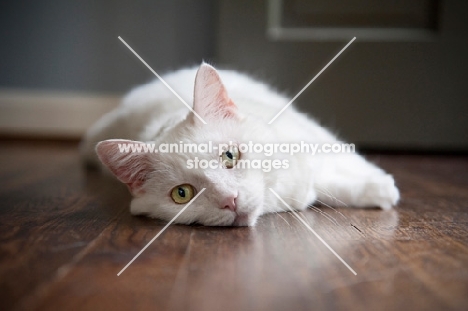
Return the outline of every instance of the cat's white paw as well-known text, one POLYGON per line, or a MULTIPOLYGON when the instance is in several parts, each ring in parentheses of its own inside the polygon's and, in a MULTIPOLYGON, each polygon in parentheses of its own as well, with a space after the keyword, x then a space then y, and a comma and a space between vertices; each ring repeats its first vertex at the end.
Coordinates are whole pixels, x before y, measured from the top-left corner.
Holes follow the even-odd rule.
POLYGON ((399 194, 399 190, 396 188, 394 180, 392 176, 387 174, 383 175, 378 175, 370 177, 367 181, 364 188, 356 203, 357 206, 362 207, 380 207, 385 210, 391 209, 398 201, 400 196, 399 194))

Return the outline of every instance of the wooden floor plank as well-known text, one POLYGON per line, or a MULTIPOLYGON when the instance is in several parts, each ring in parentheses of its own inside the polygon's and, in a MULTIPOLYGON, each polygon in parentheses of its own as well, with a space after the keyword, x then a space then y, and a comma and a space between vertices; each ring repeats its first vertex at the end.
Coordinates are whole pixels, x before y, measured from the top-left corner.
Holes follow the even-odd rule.
POLYGON ((82 170, 75 145, 34 144, 9 142, 0 145, 0 310, 319 310, 464 310, 468 304, 468 161, 467 157, 404 155, 371 156, 371 159, 394 174, 402 191, 402 202, 396 209, 389 211, 321 207, 308 210, 301 215, 327 243, 357 272, 356 277, 312 234, 290 213, 264 215, 254 228, 227 228, 171 225, 121 276, 116 275, 164 226, 164 222, 130 215, 128 208, 130 198, 123 186, 94 172, 82 170))

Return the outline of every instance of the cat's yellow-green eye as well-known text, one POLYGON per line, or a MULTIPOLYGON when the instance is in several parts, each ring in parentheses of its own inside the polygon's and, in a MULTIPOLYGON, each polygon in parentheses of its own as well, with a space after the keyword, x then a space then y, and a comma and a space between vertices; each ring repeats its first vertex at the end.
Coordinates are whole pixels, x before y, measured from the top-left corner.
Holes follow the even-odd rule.
POLYGON ((221 156, 221 160, 224 167, 229 169, 233 168, 236 164, 240 157, 240 153, 238 147, 236 146, 229 146, 228 150, 224 151, 221 156))
POLYGON ((178 204, 183 204, 187 203, 193 198, 195 194, 195 190, 194 187, 189 184, 183 184, 177 186, 173 188, 171 192, 171 196, 174 202, 178 204))

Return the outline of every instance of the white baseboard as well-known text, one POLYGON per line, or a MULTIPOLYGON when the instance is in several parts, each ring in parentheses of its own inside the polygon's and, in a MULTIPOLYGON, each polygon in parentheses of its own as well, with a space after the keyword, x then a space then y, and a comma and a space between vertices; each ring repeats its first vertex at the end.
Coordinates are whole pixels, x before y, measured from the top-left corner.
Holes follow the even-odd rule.
POLYGON ((73 92, 43 91, 24 89, 0 89, 0 135, 5 136, 22 136, 30 138, 50 138, 73 139, 80 138, 91 125, 101 116, 114 108, 120 103, 121 95, 108 95, 73 92))

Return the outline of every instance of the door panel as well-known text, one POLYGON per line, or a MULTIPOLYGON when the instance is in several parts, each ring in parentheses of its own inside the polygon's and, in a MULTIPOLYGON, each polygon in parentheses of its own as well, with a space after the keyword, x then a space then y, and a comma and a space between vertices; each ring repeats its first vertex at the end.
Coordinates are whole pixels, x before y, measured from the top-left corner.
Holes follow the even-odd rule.
MULTIPOLYGON (((404 31, 424 30, 428 36, 381 38, 374 36, 386 26, 378 23, 380 16, 372 17, 373 12, 383 12, 378 8, 366 11, 368 27, 361 23, 358 28, 372 30, 375 35, 358 39, 294 102, 300 109, 311 114, 342 137, 363 147, 374 148, 423 150, 468 150, 468 92, 467 81, 468 63, 466 59, 468 55, 468 1, 438 1, 434 8, 433 1, 420 1, 421 7, 411 7, 415 20, 412 25, 407 18, 405 25, 390 27, 404 31), (422 13, 417 10, 431 10, 422 13)), ((292 97, 320 71, 353 36, 351 31, 357 27, 353 23, 348 29, 345 22, 334 27, 338 36, 286 38, 276 37, 269 32, 269 3, 264 1, 233 1, 221 0, 218 9, 217 58, 219 65, 242 70, 269 82, 292 97), (342 29, 343 35, 335 28, 342 29)), ((332 24, 324 18, 318 28, 333 28, 332 24)), ((284 27, 292 25, 282 21, 284 27)))

